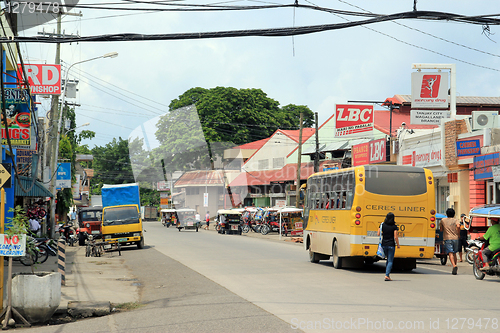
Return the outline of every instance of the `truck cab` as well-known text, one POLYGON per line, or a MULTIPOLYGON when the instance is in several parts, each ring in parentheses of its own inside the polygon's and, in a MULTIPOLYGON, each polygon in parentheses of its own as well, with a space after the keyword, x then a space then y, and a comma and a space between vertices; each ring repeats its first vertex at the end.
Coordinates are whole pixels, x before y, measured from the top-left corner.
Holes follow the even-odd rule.
POLYGON ((121 205, 119 206, 111 206, 103 208, 102 223, 102 230, 104 241, 109 244, 118 243, 122 245, 129 245, 136 244, 139 249, 144 248, 144 240, 142 226, 142 222, 138 205, 121 205))
POLYGON ((94 207, 87 207, 81 208, 78 213, 79 231, 79 245, 84 246, 88 235, 97 236, 101 234, 102 212, 103 209, 102 206, 96 206, 94 207))

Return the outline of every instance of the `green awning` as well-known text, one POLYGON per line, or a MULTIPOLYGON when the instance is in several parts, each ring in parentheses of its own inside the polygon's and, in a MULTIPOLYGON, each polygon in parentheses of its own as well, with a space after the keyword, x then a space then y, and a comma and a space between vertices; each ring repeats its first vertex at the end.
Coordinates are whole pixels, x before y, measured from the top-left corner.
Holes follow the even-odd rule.
MULTIPOLYGON (((13 174, 14 178, 15 188, 14 196, 35 197, 53 197, 52 193, 48 189, 43 186, 43 184, 36 180, 32 187, 27 193, 23 191, 19 185, 17 178, 13 174)), ((24 176, 18 176, 24 189, 29 189, 32 184, 32 178, 24 176)))

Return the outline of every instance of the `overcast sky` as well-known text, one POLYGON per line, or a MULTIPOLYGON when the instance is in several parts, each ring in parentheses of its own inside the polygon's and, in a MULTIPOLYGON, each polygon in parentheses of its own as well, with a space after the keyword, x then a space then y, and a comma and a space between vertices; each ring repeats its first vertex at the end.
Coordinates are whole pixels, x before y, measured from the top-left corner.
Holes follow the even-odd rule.
MULTIPOLYGON (((116 51, 120 55, 115 59, 101 59, 75 66, 79 71, 70 72, 70 79, 79 79, 77 100, 67 100, 81 104, 76 109, 78 125, 90 122, 90 126, 83 128, 96 131, 96 138, 85 142, 91 147, 104 145, 115 137, 127 138, 136 127, 156 116, 166 112, 171 101, 192 87, 212 88, 219 86, 242 88, 260 88, 283 106, 289 104, 305 105, 319 114, 320 124, 332 115, 336 104, 343 104, 350 100, 383 100, 396 94, 410 94, 412 63, 455 63, 457 67, 457 94, 464 96, 499 96, 500 86, 500 26, 485 27, 491 34, 485 34, 482 26, 460 23, 401 20, 292 37, 252 37, 170 41, 77 43, 62 45, 61 58, 66 65, 116 51)), ((121 33, 156 34, 274 28, 339 23, 363 18, 335 15, 315 10, 286 8, 248 11, 196 12, 137 12, 81 9, 82 17, 66 16, 63 20, 64 33, 84 36, 121 33)), ((299 3, 344 10, 385 14, 412 11, 413 0, 323 1, 304 2, 299 3)), ((500 3, 494 1, 418 0, 417 10, 440 11, 466 15, 476 15, 500 13, 500 3)), ((33 44, 21 45, 25 63, 54 63, 56 46, 52 44, 33 44)), ((43 29, 47 32, 55 31, 55 21, 39 27, 20 32, 20 36, 33 36, 43 29)), ((263 5, 271 2, 253 1, 237 1, 227 3, 233 5, 263 5)), ((147 8, 147 5, 117 1, 114 6, 147 8)), ((48 100, 42 100, 38 114, 44 116, 49 107, 48 100)), ((289 4, 294 1, 275 0, 271 3, 289 4)), ((105 2, 84 0, 80 4, 91 4, 105 2)), ((195 3, 186 0, 182 3, 195 3)))

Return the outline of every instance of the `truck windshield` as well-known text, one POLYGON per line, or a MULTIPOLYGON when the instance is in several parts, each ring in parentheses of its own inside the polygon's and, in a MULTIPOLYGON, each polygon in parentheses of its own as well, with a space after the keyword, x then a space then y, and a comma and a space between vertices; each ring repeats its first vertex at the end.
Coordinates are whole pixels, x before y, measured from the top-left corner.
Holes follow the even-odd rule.
POLYGON ((103 226, 115 225, 132 224, 139 223, 139 217, 137 208, 132 206, 133 207, 123 207, 109 208, 104 210, 103 219, 103 226))

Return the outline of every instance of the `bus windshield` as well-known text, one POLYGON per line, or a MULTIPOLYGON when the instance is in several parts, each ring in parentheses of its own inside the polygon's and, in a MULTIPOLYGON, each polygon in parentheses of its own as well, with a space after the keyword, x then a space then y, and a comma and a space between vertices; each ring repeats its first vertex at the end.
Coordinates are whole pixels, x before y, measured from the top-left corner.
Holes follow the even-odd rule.
POLYGON ((129 207, 118 207, 108 208, 104 210, 103 221, 103 226, 115 225, 132 224, 139 223, 139 217, 137 209, 134 205, 129 207))

